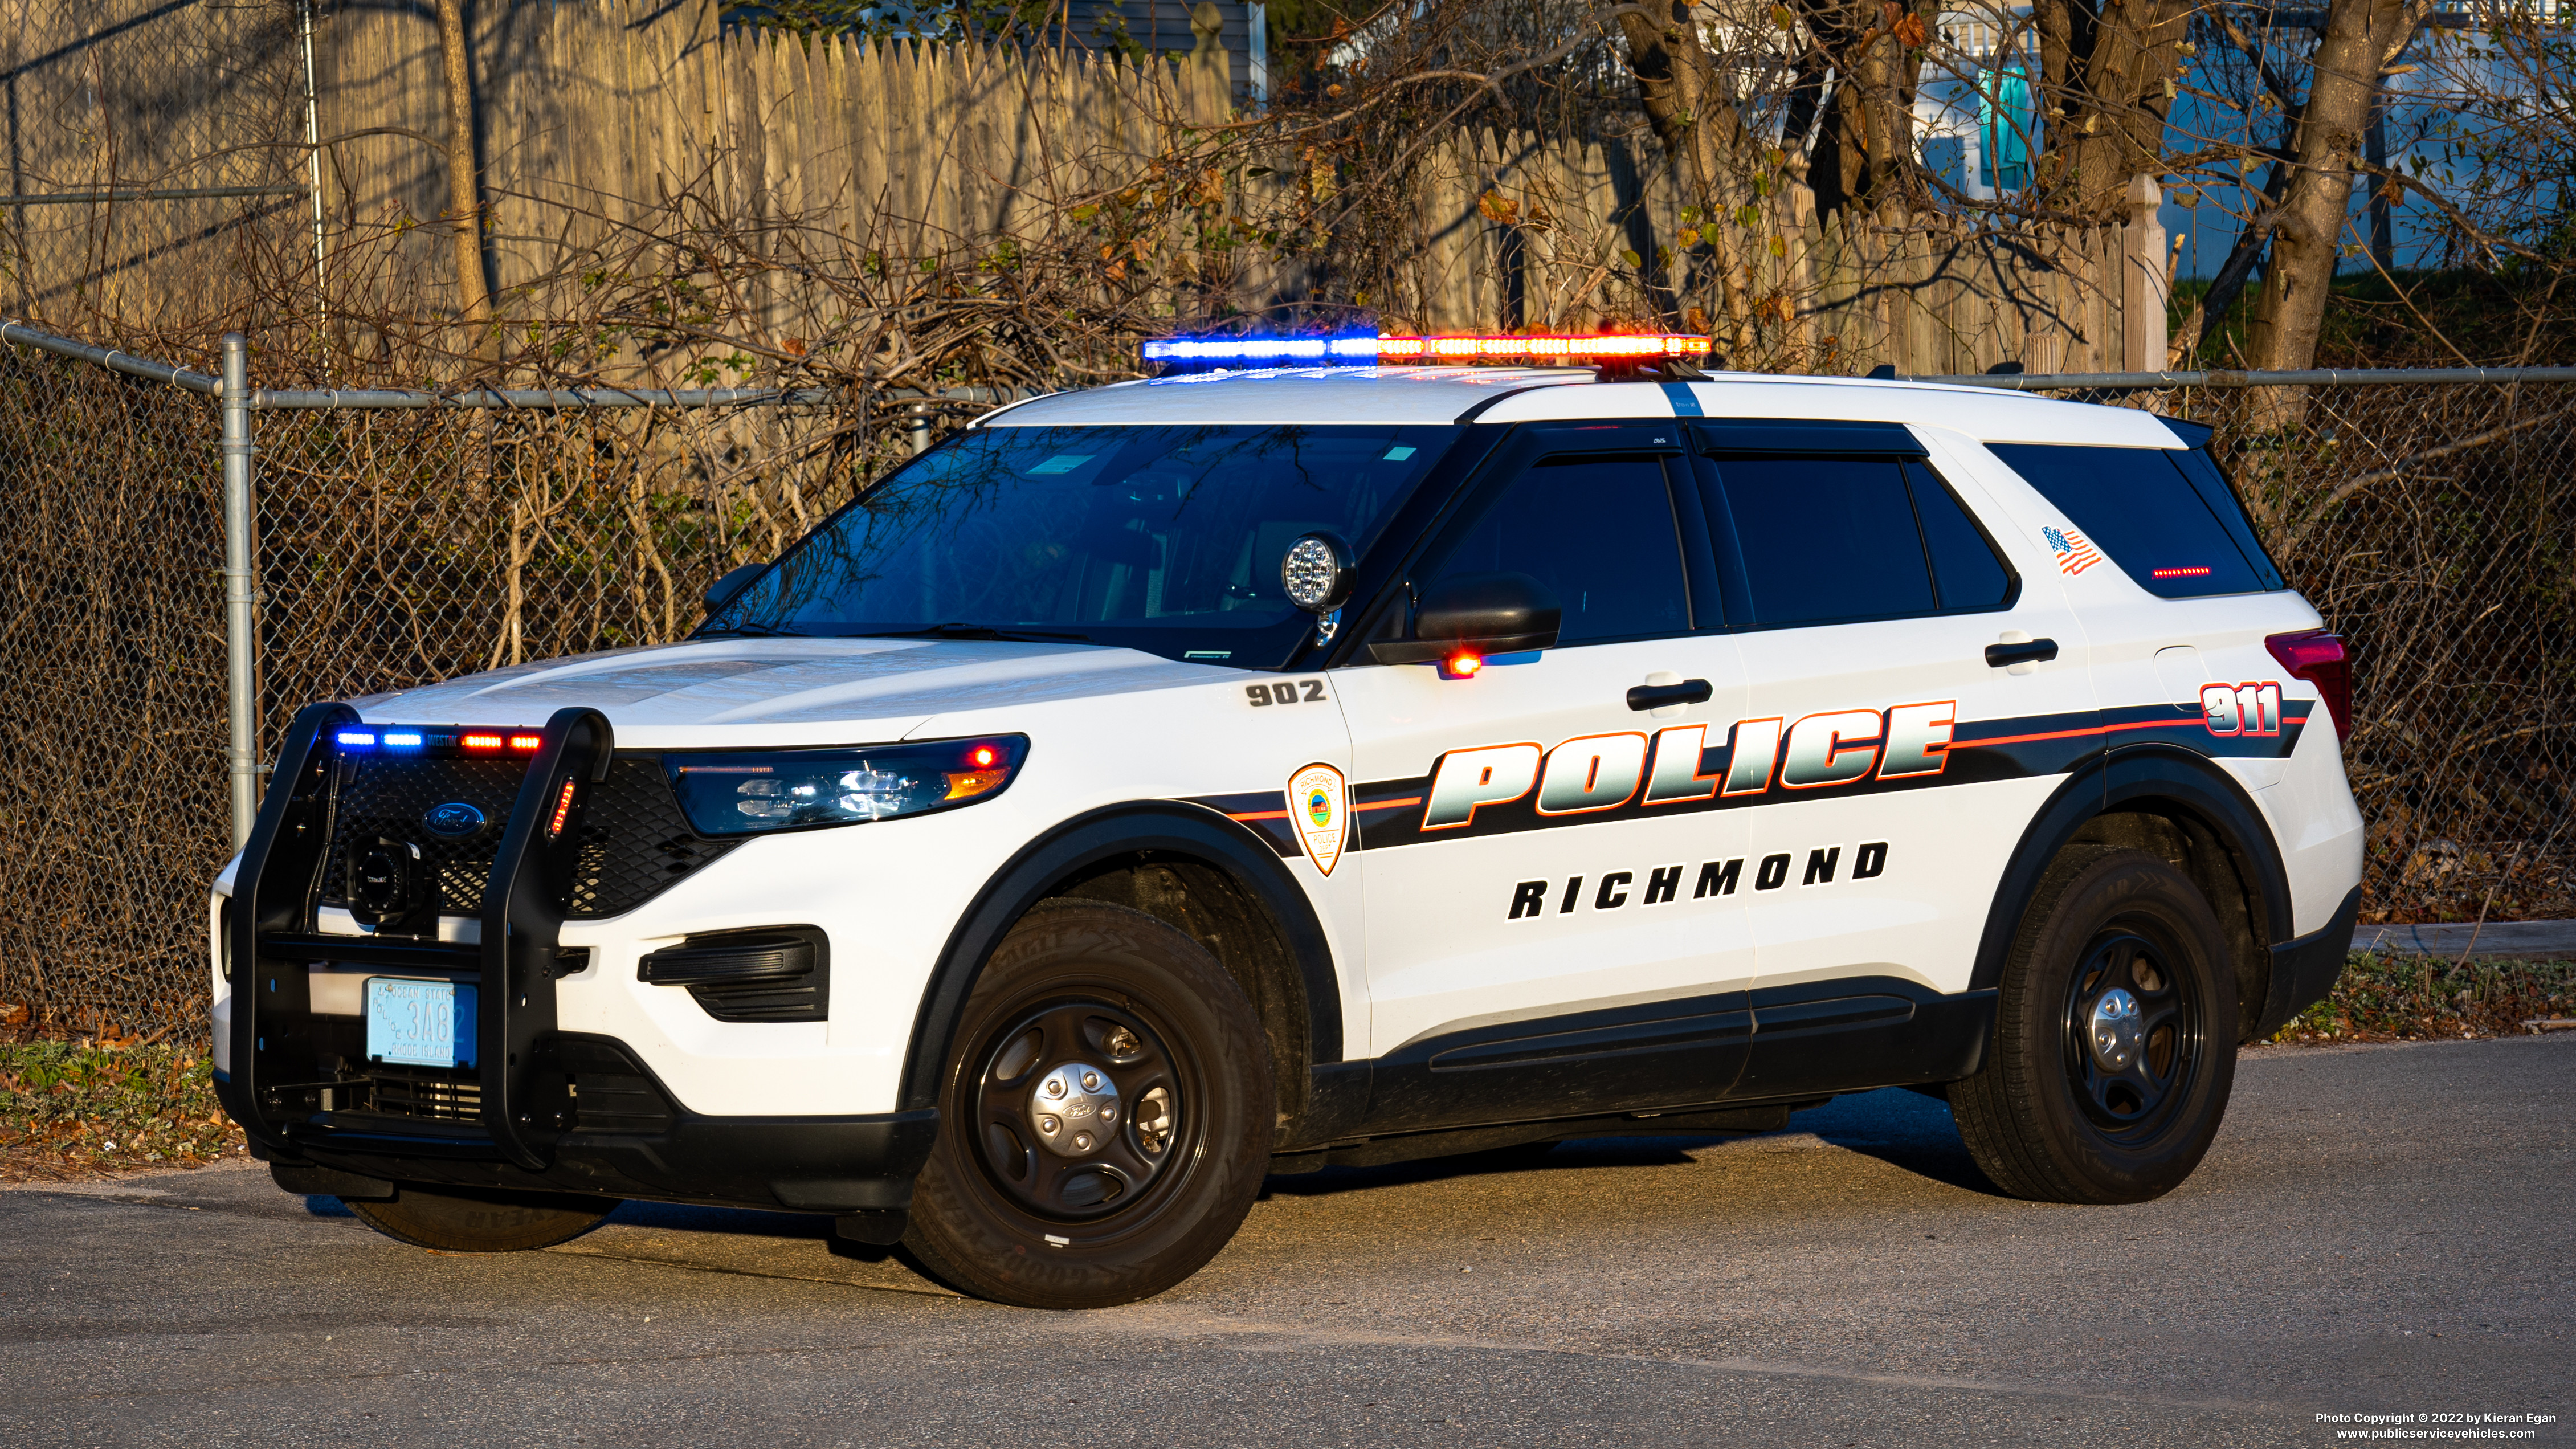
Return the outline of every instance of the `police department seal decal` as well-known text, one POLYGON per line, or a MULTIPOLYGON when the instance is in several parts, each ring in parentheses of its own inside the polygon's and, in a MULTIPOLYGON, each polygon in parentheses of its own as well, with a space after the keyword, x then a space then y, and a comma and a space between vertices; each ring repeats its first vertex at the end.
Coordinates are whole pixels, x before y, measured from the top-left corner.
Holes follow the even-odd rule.
POLYGON ((1286 789, 1290 820, 1311 859, 1326 877, 1333 873, 1348 834, 1348 802, 1344 775, 1330 764, 1315 763, 1293 773, 1286 789))

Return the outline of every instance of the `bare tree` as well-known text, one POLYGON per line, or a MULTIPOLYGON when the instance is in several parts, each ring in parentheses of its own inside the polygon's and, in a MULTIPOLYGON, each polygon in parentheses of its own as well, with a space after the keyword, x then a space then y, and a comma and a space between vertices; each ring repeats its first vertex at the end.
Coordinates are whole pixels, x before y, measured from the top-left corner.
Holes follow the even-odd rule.
POLYGON ((2088 218, 2112 217, 2132 176, 2164 172, 2167 122, 2183 65, 2182 45, 2196 0, 2037 0, 2032 11, 2040 42, 2043 144, 2035 171, 2052 206, 2088 218))
POLYGON ((2331 0, 2311 64, 2311 80, 2296 117, 2294 153, 2277 205, 2270 214, 2271 249, 2246 359, 2258 369, 2299 369, 2313 363, 2348 218, 2352 185, 2386 68, 2403 52, 2430 7, 2424 0, 2331 0))
POLYGON ((437 0, 444 85, 444 107, 448 128, 446 165, 454 230, 454 251, 460 315, 477 333, 476 354, 497 361, 497 334, 491 329, 492 305, 483 259, 483 217, 475 143, 470 43, 464 13, 464 0, 437 0))
POLYGON ((1812 45, 1805 70, 1829 69, 1836 81, 1817 118, 1815 148, 1807 172, 1820 212, 1902 205, 1914 151, 1913 110, 1929 36, 1926 16, 1932 12, 1931 0, 1913 0, 1913 9, 1888 0, 1798 0, 1798 16, 1812 45))

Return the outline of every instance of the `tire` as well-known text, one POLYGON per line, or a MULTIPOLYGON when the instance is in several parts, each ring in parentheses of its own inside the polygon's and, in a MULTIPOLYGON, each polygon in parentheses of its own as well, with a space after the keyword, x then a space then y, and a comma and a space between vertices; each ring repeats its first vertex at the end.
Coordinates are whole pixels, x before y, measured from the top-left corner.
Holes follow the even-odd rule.
POLYGON ((2198 888, 2171 864, 2140 851, 2077 846, 2052 864, 2026 913, 2001 979, 1995 1037, 1980 1072, 1948 1089, 1954 1117, 1975 1162, 2006 1193, 2037 1200, 2100 1204, 2144 1202, 2174 1189, 2197 1167, 2219 1129, 2231 1089, 2238 1029, 2235 976, 2219 921, 2198 888))
POLYGON ((1253 1006, 1213 956, 1185 934, 1151 916, 1122 907, 1073 900, 1041 904, 1011 929, 982 971, 962 1011, 942 1081, 939 1135, 917 1183, 903 1248, 927 1273, 966 1293, 1023 1307, 1093 1309, 1152 1297, 1189 1277, 1229 1241, 1260 1191, 1269 1160, 1276 1120, 1268 1044, 1253 1006))
POLYGON ((591 1230, 620 1204, 615 1200, 576 1195, 487 1192, 442 1186, 433 1188, 404 1183, 393 1199, 384 1201, 342 1200, 351 1213, 381 1233, 414 1246, 456 1253, 487 1253, 535 1250, 567 1241, 591 1230))

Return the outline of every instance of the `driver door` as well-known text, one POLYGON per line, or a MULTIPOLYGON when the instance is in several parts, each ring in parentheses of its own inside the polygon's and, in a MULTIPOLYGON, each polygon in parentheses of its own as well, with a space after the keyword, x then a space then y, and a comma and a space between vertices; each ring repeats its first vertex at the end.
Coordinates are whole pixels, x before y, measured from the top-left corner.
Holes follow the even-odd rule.
POLYGON ((1754 956, 1739 896, 1744 812, 1718 809, 1728 736, 1745 694, 1735 646, 1721 628, 1704 554, 1686 552, 1683 539, 1702 537, 1696 493, 1670 423, 1530 430, 1412 572, 1417 591, 1452 575, 1514 571, 1532 575, 1559 597, 1563 622, 1555 648, 1493 658, 1468 678, 1437 664, 1356 664, 1334 673, 1353 743, 1374 1054, 1372 1121, 1426 1126, 1574 1114, 1721 1096, 1740 1068, 1748 1023, 1742 1006, 1754 956), (1697 703, 1631 703, 1631 689, 1696 684, 1697 703))

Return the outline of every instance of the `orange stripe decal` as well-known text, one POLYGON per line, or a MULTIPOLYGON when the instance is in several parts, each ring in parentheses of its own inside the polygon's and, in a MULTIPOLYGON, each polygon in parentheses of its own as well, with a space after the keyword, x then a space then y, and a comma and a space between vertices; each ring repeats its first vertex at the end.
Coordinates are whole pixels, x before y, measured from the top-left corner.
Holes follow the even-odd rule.
POLYGON ((2005 745, 2082 737, 2126 730, 2198 727, 2202 723, 2198 718, 2173 721, 2147 721, 2098 726, 2062 731, 1959 741, 1953 742, 1952 749, 2005 745))
POLYGON ((1359 804, 1353 808, 1359 811, 1380 810, 1413 806, 1421 804, 1424 797, 1407 797, 1379 802, 1359 804))
POLYGON ((1288 818, 1290 812, 1283 810, 1239 813, 1230 814, 1228 818, 1243 821, 1279 819, 1288 818))

